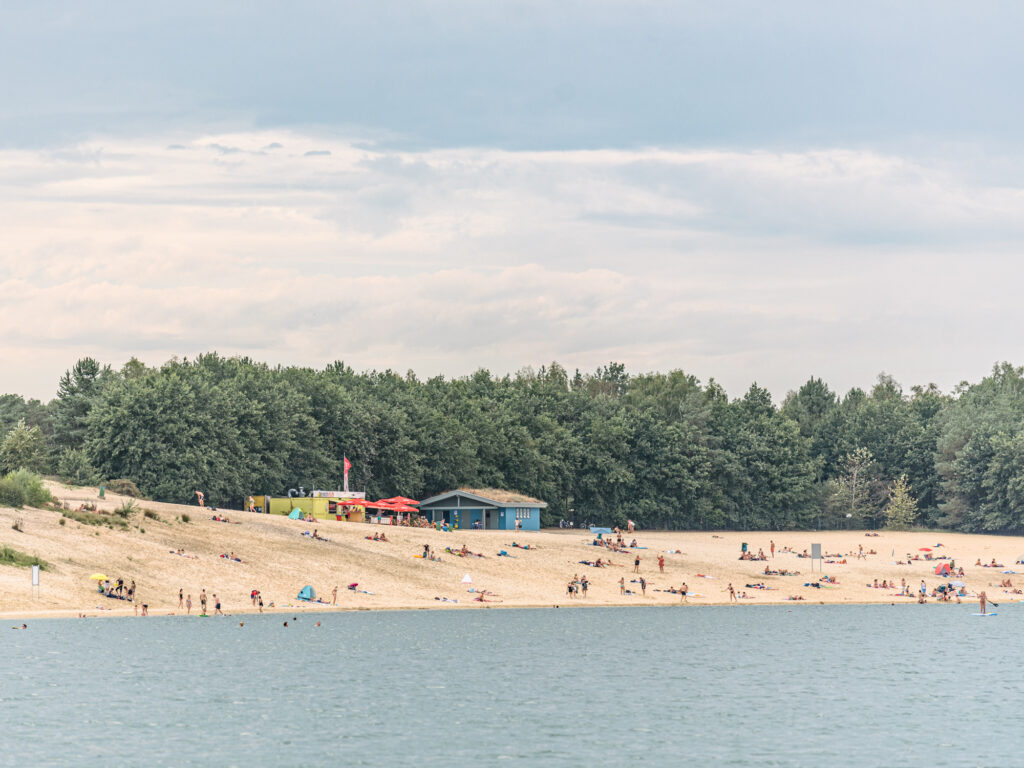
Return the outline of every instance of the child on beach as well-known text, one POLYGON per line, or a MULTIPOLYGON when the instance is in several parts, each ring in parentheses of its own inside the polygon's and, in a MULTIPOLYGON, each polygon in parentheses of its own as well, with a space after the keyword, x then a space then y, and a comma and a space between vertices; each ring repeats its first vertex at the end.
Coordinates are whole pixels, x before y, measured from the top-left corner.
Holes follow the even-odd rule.
POLYGON ((190 593, 187 597, 186 602, 187 615, 190 615, 192 604, 192 599, 190 593))

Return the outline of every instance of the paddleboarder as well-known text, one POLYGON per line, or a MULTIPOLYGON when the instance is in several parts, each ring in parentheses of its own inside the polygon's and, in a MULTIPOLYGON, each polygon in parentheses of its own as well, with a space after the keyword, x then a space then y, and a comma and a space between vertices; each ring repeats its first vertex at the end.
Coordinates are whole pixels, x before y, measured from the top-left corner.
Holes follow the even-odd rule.
POLYGON ((986 612, 987 598, 986 594, 983 590, 979 595, 980 613, 984 615, 986 612))

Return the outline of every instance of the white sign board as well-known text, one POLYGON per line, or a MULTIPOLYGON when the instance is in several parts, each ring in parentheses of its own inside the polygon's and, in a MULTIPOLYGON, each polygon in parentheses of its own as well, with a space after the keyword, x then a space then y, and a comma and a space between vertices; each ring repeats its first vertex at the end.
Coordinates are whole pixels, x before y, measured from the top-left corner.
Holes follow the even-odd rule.
POLYGON ((39 586, 40 565, 32 565, 32 586, 37 587, 39 586))

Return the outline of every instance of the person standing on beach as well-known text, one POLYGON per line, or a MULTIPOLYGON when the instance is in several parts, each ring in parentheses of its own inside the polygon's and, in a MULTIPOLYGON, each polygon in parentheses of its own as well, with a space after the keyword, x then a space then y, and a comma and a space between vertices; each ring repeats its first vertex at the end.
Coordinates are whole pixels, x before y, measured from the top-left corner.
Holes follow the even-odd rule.
POLYGON ((135 593, 136 587, 134 580, 132 580, 127 593, 127 599, 133 602, 135 593))
POLYGON ((207 597, 204 588, 201 592, 200 597, 201 613, 205 615, 207 612, 207 597))
POLYGON ((186 601, 186 605, 187 615, 190 615, 192 605, 192 601, 190 593, 187 597, 186 601))
POLYGON ((735 590, 733 586, 730 581, 727 587, 730 597, 730 602, 737 601, 735 590))
POLYGON ((634 564, 634 568, 633 572, 635 573, 639 573, 639 568, 641 560, 640 556, 636 555, 634 564))
POLYGON ((771 556, 774 560, 775 546, 774 541, 770 539, 770 548, 771 556))
POLYGON ((215 593, 213 597, 215 604, 215 615, 224 615, 221 609, 221 603, 219 599, 215 593))
POLYGON ((658 561, 659 571, 663 573, 664 571, 664 565, 665 559, 663 554, 659 554, 658 561))
POLYGON ((646 594, 646 585, 647 583, 645 578, 641 577, 639 581, 641 586, 642 594, 644 597, 646 594))
POLYGON ((338 589, 337 585, 335 585, 332 590, 332 605, 336 606, 337 604, 337 593, 338 589))
POLYGON ((687 596, 688 590, 688 585, 684 582, 680 588, 681 602, 685 602, 687 596))
POLYGON ((183 607, 183 589, 179 587, 179 600, 178 607, 179 609, 183 607))
POLYGON ((624 577, 621 577, 619 581, 620 591, 620 595, 624 595, 625 593, 625 584, 624 577))
POLYGON ((195 494, 198 499, 198 503, 201 508, 205 508, 205 497, 204 493, 198 490, 195 490, 195 494))
POLYGON ((920 587, 920 592, 923 596, 927 594, 927 589, 926 585, 925 580, 922 579, 920 587))

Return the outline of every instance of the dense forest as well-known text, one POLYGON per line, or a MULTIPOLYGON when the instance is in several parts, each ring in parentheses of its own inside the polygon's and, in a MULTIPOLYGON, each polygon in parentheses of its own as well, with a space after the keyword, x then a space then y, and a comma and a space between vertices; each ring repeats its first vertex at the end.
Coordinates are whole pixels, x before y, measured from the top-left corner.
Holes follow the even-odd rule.
POLYGON ((268 365, 212 354, 151 368, 133 359, 118 370, 85 357, 60 378, 57 396, 48 404, 14 395, 0 396, 0 471, 24 468, 81 483, 127 478, 150 498, 187 503, 200 488, 212 504, 237 508, 248 493, 281 493, 292 487, 338 488, 344 455, 352 461, 351 484, 374 497, 401 494, 420 498, 458 486, 499 487, 521 491, 549 502, 546 525, 563 519, 610 524, 632 519, 644 527, 692 529, 765 529, 922 526, 981 532, 1024 533, 1024 370, 1001 363, 987 378, 944 395, 931 385, 906 391, 884 374, 869 393, 856 388, 841 396, 814 377, 778 405, 757 384, 733 401, 714 380, 704 384, 683 372, 631 375, 619 364, 571 375, 558 364, 498 378, 483 370, 465 378, 424 380, 387 371, 358 373, 338 362, 322 370, 268 365))

